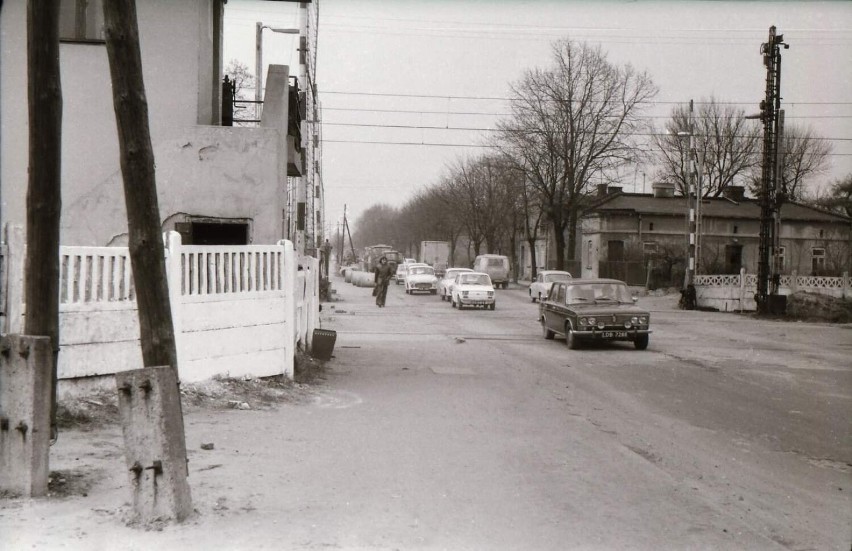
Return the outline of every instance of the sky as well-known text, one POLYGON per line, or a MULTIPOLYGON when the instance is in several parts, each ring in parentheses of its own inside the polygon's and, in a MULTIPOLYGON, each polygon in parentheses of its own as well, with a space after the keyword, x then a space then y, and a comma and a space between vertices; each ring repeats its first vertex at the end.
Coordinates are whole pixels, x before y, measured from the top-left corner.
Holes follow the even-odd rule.
MULTIPOLYGON (((787 123, 809 126, 832 143, 829 171, 815 180, 819 186, 852 172, 852 2, 776 1, 722 1, 352 0, 320 0, 316 77, 322 109, 322 170, 325 193, 327 234, 334 235, 346 209, 350 225, 372 204, 403 205, 419 190, 437 183, 456 159, 489 153, 482 145, 508 111, 508 90, 528 69, 550 66, 550 45, 560 37, 600 45, 613 63, 647 71, 660 89, 655 101, 642 111, 661 130, 674 105, 715 98, 756 114, 765 92, 765 70, 759 50, 773 24, 791 47, 782 51, 781 95, 787 123)), ((255 21, 279 27, 298 27, 298 3, 253 0, 228 0, 225 15, 224 60, 238 59, 255 71, 255 21)), ((296 37, 264 31, 263 62, 292 65, 298 62, 296 37)), ((649 192, 655 168, 651 165, 628 171, 623 182, 625 191, 649 192)))

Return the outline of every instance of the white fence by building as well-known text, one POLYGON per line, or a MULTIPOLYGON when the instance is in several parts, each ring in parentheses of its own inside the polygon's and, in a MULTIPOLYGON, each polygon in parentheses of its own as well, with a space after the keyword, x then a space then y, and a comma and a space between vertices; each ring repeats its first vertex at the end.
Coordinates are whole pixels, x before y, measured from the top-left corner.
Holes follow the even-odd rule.
MULTIPOLYGON (((311 257, 297 257, 290 241, 282 241, 275 245, 225 246, 182 246, 179 233, 171 232, 167 236, 166 267, 181 381, 198 381, 218 375, 243 376, 293 375, 296 346, 309 347, 313 329, 317 327, 319 306, 319 261, 311 257)), ((58 370, 60 379, 100 376, 142 367, 138 315, 128 249, 124 247, 60 247, 60 350, 58 370)), ((8 277, 5 296, 7 307, 20 300, 23 262, 15 262, 15 243, 11 241, 4 255, 3 268, 8 277)), ((22 308, 6 308, 5 332, 21 332, 24 312, 22 308)))
MULTIPOLYGON (((740 274, 732 275, 696 275, 693 280, 696 290, 697 306, 714 308, 720 311, 756 311, 755 295, 757 291, 757 276, 741 270, 740 274)), ((800 276, 795 273, 780 276, 779 293, 783 295, 789 295, 799 291, 808 291, 845 299, 852 298, 849 273, 844 273, 843 277, 800 276)))

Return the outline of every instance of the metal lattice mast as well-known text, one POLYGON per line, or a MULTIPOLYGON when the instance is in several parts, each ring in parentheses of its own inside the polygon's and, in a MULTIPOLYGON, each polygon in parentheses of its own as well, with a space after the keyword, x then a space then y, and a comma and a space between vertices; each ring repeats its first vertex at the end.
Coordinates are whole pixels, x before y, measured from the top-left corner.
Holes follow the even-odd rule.
POLYGON ((779 127, 781 62, 780 47, 789 48, 783 41, 783 35, 776 35, 776 26, 769 28, 769 40, 761 46, 764 65, 767 69, 765 98, 761 103, 761 118, 764 129, 761 187, 759 199, 761 211, 760 220, 757 295, 758 310, 762 313, 768 313, 768 301, 772 272, 771 260, 775 246, 775 213, 777 209, 776 184, 779 170, 777 159, 779 127))

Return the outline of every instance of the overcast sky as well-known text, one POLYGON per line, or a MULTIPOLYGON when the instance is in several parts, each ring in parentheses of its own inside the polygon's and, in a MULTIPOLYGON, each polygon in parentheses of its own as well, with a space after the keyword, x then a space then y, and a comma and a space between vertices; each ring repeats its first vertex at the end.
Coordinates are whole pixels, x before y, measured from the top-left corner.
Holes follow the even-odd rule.
MULTIPOLYGON (((756 112, 765 90, 765 71, 759 49, 774 24, 791 48, 782 52, 782 103, 788 123, 809 125, 832 142, 831 170, 818 181, 831 181, 852 171, 852 2, 595 1, 449 0, 320 0, 317 80, 323 112, 323 179, 325 188, 327 230, 333 234, 347 204, 350 223, 374 203, 402 206, 417 189, 436 183, 450 162, 459 157, 487 153, 481 145, 501 115, 508 113, 508 84, 519 79, 527 68, 549 66, 549 47, 554 40, 565 37, 601 45, 612 62, 647 70, 660 90, 656 103, 643 112, 661 129, 674 104, 713 97, 738 104, 749 113, 756 112)), ((298 27, 298 4, 252 0, 230 0, 226 6, 225 60, 238 59, 254 71, 255 21, 282 27, 298 27)), ((264 31, 263 62, 292 65, 298 62, 295 37, 264 31)), ((650 192, 653 166, 633 170, 625 182, 625 191, 642 191, 645 171, 645 191, 650 192)))

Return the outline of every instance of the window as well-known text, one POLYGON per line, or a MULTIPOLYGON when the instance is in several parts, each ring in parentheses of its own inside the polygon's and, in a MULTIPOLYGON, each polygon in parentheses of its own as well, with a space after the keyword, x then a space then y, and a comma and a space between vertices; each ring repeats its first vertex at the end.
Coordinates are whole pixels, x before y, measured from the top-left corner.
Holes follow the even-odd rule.
POLYGON ((777 262, 776 269, 778 273, 782 273, 785 269, 786 261, 785 263, 786 252, 786 248, 782 246, 778 247, 777 256, 777 262))
POLYGON ((653 231, 654 229, 654 224, 655 223, 651 222, 649 224, 649 231, 653 231))
POLYGON ((825 269, 825 248, 812 248, 812 275, 819 275, 823 273, 825 269))
POLYGON ((643 242, 643 253, 647 255, 657 253, 658 249, 658 244, 655 242, 643 242))
POLYGON ((737 234, 738 232, 738 226, 734 224, 732 232, 733 234, 737 234))
POLYGON ((822 238, 824 237, 824 231, 825 230, 821 229, 819 231, 819 237, 822 238))
POLYGON ((95 41, 102 42, 104 38, 103 4, 102 0, 60 0, 60 39, 64 41, 95 41))

